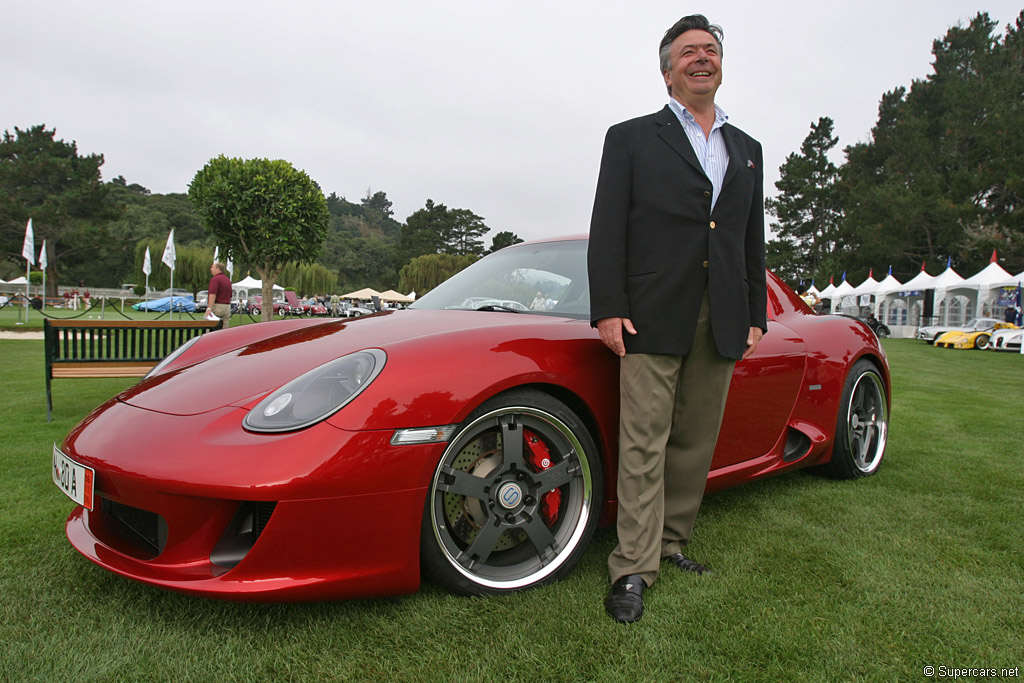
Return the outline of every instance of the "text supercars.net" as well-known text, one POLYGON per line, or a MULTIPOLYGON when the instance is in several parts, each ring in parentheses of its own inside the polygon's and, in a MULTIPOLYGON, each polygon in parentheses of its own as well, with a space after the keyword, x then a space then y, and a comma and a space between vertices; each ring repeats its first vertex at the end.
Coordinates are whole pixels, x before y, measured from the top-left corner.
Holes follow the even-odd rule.
POLYGON ((951 679, 1004 678, 1020 678, 1020 667, 1001 668, 997 667, 974 667, 934 666, 928 665, 923 668, 924 675, 931 678, 951 679))

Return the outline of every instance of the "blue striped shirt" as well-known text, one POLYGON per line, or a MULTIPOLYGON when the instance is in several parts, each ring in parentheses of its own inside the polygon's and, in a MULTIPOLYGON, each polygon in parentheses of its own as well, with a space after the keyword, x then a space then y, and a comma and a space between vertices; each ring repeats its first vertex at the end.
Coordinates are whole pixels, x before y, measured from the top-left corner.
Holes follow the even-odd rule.
POLYGON ((669 106, 676 115, 688 138, 702 168, 713 185, 712 208, 714 208, 720 193, 729 159, 723 136, 720 129, 727 122, 728 117, 721 108, 715 105, 715 120, 710 135, 706 138, 703 130, 691 113, 687 111, 683 105, 673 98, 669 98, 669 106))

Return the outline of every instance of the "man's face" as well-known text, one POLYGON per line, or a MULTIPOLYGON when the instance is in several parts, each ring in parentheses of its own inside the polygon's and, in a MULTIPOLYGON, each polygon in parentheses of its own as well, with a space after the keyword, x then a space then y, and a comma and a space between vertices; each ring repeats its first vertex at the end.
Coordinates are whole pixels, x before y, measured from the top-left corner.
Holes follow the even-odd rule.
POLYGON ((211 265, 210 269, 211 275, 215 275, 220 272, 216 267, 215 265, 211 265))
POLYGON ((690 30, 677 37, 670 46, 670 59, 671 69, 663 74, 667 86, 671 88, 672 95, 683 103, 694 102, 710 97, 713 101, 715 93, 722 82, 721 53, 717 42, 710 33, 699 30, 690 30))

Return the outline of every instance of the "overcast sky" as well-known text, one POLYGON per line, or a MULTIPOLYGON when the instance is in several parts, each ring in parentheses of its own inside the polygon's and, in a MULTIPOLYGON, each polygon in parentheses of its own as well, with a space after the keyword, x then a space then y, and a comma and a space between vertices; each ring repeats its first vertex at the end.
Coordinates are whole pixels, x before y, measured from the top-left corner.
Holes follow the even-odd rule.
POLYGON ((882 93, 931 74, 931 45, 953 25, 986 10, 1004 29, 1022 7, 1006 0, 862 0, 854 2, 740 0, 702 6, 659 1, 452 1, 177 0, 173 2, 40 0, 5 4, 0 24, 0 128, 8 131, 44 123, 85 153, 103 153, 105 181, 120 175, 157 193, 184 192, 195 173, 214 156, 281 158, 306 171, 325 190, 358 202, 369 189, 386 191, 401 221, 428 199, 480 214, 494 231, 509 230, 526 239, 587 231, 604 131, 613 123, 661 109, 667 97, 658 69, 657 46, 665 30, 684 13, 702 12, 724 28, 723 83, 716 99, 736 125, 763 143, 767 195, 774 194, 779 167, 821 115, 833 117, 841 147, 868 139, 882 93))

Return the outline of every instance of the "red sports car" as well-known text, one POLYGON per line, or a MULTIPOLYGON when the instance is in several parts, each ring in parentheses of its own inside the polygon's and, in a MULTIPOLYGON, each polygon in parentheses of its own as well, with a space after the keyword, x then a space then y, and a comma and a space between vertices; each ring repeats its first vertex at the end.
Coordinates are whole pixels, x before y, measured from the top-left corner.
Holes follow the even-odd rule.
MULTIPOLYGON (((77 503, 66 524, 67 537, 79 552, 108 570, 147 584, 209 597, 258 601, 325 600, 416 592, 423 568, 436 582, 460 594, 495 594, 552 582, 573 569, 598 526, 615 519, 618 358, 604 347, 590 324, 585 236, 515 245, 486 257, 436 288, 408 309, 343 320, 289 320, 236 327, 198 337, 175 351, 143 380, 89 414, 54 451, 54 480, 77 503)), ((888 361, 870 328, 851 318, 815 315, 791 290, 769 273, 769 329, 754 356, 737 365, 708 485, 713 490, 816 464, 838 477, 862 477, 878 470, 885 450, 890 399, 888 361)))

